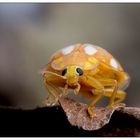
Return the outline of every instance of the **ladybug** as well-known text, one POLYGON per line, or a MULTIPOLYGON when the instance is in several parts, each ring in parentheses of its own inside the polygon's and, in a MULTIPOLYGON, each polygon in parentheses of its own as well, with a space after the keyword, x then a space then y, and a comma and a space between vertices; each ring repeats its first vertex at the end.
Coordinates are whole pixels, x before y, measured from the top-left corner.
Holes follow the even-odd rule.
POLYGON ((72 92, 76 95, 81 95, 90 100, 90 102, 87 106, 87 111, 89 115, 91 118, 96 115, 94 112, 93 108, 98 101, 104 96, 109 97, 109 101, 107 107, 114 107, 120 104, 125 98, 126 94, 124 91, 128 86, 130 82, 130 78, 128 74, 125 72, 120 64, 109 52, 102 48, 98 46, 90 44, 76 44, 64 48, 56 52, 51 58, 44 70, 42 74, 45 85, 49 94, 49 98, 47 100, 47 105, 51 106, 55 105, 58 101, 59 98, 63 96, 67 96, 69 88, 70 89, 74 91, 72 92))

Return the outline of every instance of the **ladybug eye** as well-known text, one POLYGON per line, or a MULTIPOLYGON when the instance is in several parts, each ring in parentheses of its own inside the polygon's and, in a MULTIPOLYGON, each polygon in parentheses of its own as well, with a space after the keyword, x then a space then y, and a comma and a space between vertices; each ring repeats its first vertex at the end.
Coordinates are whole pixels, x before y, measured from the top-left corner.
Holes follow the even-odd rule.
POLYGON ((65 68, 62 72, 62 76, 63 76, 67 73, 67 69, 65 68))
POLYGON ((83 70, 80 68, 76 68, 76 72, 80 75, 79 76, 83 75, 83 70))

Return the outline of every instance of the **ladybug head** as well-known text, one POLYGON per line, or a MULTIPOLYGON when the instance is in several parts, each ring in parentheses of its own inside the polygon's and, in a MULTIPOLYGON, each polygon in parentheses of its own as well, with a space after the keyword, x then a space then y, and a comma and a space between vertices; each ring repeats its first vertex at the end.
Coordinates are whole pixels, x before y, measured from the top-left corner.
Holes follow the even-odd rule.
POLYGON ((68 66, 62 70, 62 76, 65 76, 67 80, 67 84, 70 86, 72 86, 77 85, 79 78, 79 77, 83 75, 83 71, 81 67, 75 66, 68 66))

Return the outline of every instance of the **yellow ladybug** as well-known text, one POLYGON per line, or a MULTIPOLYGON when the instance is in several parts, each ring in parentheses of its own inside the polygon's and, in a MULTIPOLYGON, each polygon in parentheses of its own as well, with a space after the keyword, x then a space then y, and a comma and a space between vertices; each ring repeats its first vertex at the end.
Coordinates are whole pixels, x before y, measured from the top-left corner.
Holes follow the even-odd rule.
POLYGON ((107 107, 112 107, 116 106, 121 102, 123 101, 126 95, 124 91, 128 86, 130 82, 130 78, 129 76, 123 69, 117 60, 108 52, 102 48, 101 47, 90 44, 75 44, 62 49, 56 52, 52 57, 50 61, 47 65, 42 74, 44 82, 49 94, 49 97, 47 101, 48 105, 52 106, 56 104, 58 100, 61 96, 66 96, 68 92, 68 89, 72 89, 74 93, 74 94, 78 95, 79 94, 85 97, 86 98, 90 99, 90 103, 87 106, 87 110, 90 117, 92 118, 95 114, 93 110, 93 106, 102 98, 100 97, 106 96, 110 98, 107 107))

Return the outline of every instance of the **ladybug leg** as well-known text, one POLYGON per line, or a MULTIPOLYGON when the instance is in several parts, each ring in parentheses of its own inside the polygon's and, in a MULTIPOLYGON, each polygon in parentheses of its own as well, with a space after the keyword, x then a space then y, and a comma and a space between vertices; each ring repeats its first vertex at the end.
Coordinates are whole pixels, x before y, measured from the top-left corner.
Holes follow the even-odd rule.
POLYGON ((90 103, 90 105, 89 103, 87 110, 88 108, 88 112, 91 118, 92 118, 97 115, 93 112, 93 108, 98 101, 100 100, 103 95, 104 91, 101 89, 102 90, 97 90, 91 91, 93 94, 93 95, 94 95, 92 99, 90 103), (95 95, 96 94, 95 96, 94 93, 95 95))
MULTIPOLYGON (((125 99, 126 95, 126 93, 124 91, 120 90, 118 90, 116 95, 116 99, 114 103, 114 107, 115 106, 122 104, 124 103, 120 103, 125 99)), ((111 97, 112 95, 113 90, 111 89, 105 89, 104 96, 111 97)))
POLYGON ((77 86, 74 90, 74 94, 77 95, 78 95, 79 92, 81 87, 79 83, 77 83, 77 86))
POLYGON ((45 83, 46 86, 45 86, 49 94, 48 98, 44 101, 44 104, 48 106, 52 106, 55 105, 58 100, 58 98, 56 94, 55 95, 54 91, 48 83, 45 83))
POLYGON ((63 95, 66 96, 67 96, 68 92, 68 84, 66 84, 63 91, 63 95))
POLYGON ((55 93, 57 94, 55 95, 61 96, 62 94, 62 90, 58 87, 57 87, 50 82, 49 81, 47 82, 49 86, 53 88, 55 93))
POLYGON ((107 106, 108 107, 112 107, 116 106, 115 100, 117 95, 118 87, 118 82, 116 80, 112 79, 99 79, 99 80, 104 86, 108 86, 113 87, 112 96, 111 94, 109 102, 107 106))
POLYGON ((49 105, 47 106, 52 106, 56 104, 58 100, 58 99, 62 94, 62 93, 61 89, 54 84, 52 84, 61 79, 61 81, 65 79, 60 75, 56 75, 58 74, 52 72, 46 71, 47 72, 43 73, 43 80, 46 88, 49 94, 49 96, 45 102, 45 104, 49 105))
POLYGON ((92 118, 96 115, 95 114, 93 110, 93 106, 100 100, 104 93, 104 86, 96 79, 92 77, 88 76, 84 79, 84 81, 85 83, 93 87, 93 90, 91 90, 92 94, 93 95, 94 95, 91 100, 91 101, 87 107, 87 110, 90 117, 92 118))

